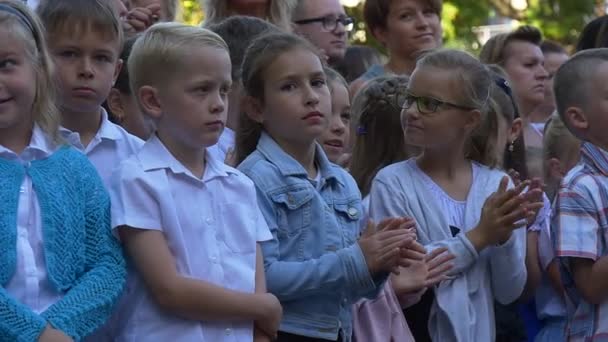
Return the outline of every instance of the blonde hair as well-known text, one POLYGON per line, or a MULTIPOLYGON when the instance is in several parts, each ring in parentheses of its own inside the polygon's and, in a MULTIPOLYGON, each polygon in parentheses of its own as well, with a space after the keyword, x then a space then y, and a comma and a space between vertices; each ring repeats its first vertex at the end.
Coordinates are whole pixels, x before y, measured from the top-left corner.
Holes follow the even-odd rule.
POLYGON ((48 135, 56 141, 59 141, 58 133, 59 121, 59 114, 56 103, 55 85, 53 81, 53 67, 52 63, 45 40, 43 27, 39 20, 21 1, 5 0, 0 0, 0 4, 13 8, 20 16, 4 11, 0 11, 0 27, 7 30, 16 38, 23 43, 29 59, 33 66, 36 72, 35 96, 32 107, 33 119, 48 135))
POLYGON ((349 87, 348 83, 341 74, 331 67, 325 66, 324 69, 325 74, 327 78, 327 83, 329 88, 332 95, 333 97, 334 88, 332 87, 332 83, 335 82, 339 83, 344 86, 348 91, 349 87))
POLYGON ((401 124, 401 114, 404 98, 407 93, 408 77, 402 76, 388 76, 372 79, 358 92, 353 101, 353 118, 356 136, 350 166, 350 172, 364 197, 369 193, 372 180, 380 169, 391 164, 407 159, 415 154, 411 147, 409 151, 405 143, 404 134, 401 124))
POLYGON ((176 69, 180 67, 180 62, 192 47, 208 47, 221 49, 229 52, 226 44, 218 35, 207 29, 171 22, 154 24, 141 36, 137 40, 133 46, 128 62, 128 71, 130 78, 131 93, 136 94, 141 87, 147 85, 157 86, 174 77, 176 69), (167 65, 173 66, 167 69, 167 65))
MULTIPOLYGON (((241 77, 243 87, 246 95, 263 103, 264 103, 264 72, 278 57, 285 53, 299 48, 308 50, 318 56, 317 50, 311 43, 304 39, 293 34, 281 33, 270 33, 257 38, 251 44, 246 51, 242 66, 241 77)), ((263 128, 262 124, 252 120, 247 114, 242 113, 239 119, 238 130, 236 136, 236 153, 237 165, 244 161, 246 157, 255 150, 263 128)))
MULTIPOLYGON (((266 18, 262 18, 279 27, 286 32, 292 32, 292 27, 291 16, 292 12, 296 6, 298 0, 268 0, 269 2, 266 15, 266 18)), ((202 4, 206 17, 203 26, 207 26, 218 23, 231 15, 229 8, 229 4, 230 0, 203 0, 202 4)))
POLYGON ((59 37, 63 35, 80 36, 90 31, 102 34, 107 39, 114 39, 117 43, 117 55, 121 53, 124 40, 124 35, 121 22, 117 14, 109 0, 46 0, 41 2, 37 8, 37 12, 45 28, 48 35, 48 39, 51 46, 55 37, 59 37))
POLYGON ((473 132, 469 138, 465 152, 465 157, 480 163, 486 163, 489 157, 486 149, 481 150, 477 149, 472 139, 476 133, 475 131, 483 130, 487 123, 491 100, 491 92, 493 81, 489 69, 476 58, 468 53, 457 50, 441 49, 429 53, 423 56, 417 63, 416 68, 429 67, 436 68, 447 71, 454 74, 458 85, 458 90, 460 97, 458 103, 463 106, 478 110, 481 114, 480 126, 473 132))
POLYGON ((551 179, 548 165, 548 161, 553 158, 563 160, 565 155, 578 151, 582 142, 574 136, 568 129, 558 114, 553 114, 546 126, 543 138, 543 158, 544 178, 547 184, 546 191, 550 199, 553 198, 559 185, 550 181, 551 179))

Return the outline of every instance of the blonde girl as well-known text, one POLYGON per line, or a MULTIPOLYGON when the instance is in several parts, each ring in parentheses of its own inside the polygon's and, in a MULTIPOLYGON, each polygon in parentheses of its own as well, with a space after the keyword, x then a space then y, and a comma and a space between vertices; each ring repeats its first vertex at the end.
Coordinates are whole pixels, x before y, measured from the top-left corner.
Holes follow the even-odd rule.
POLYGON ((469 54, 453 50, 440 50, 428 54, 418 61, 410 80, 402 114, 404 133, 408 143, 420 147, 422 151, 418 157, 391 165, 381 170, 373 181, 370 196, 370 216, 375 221, 391 217, 409 216, 415 219, 418 239, 430 251, 443 247, 455 256, 454 267, 449 273, 450 278, 435 286, 428 324, 429 337, 435 341, 449 341, 494 340, 495 333, 493 305, 495 299, 502 303, 510 303, 519 297, 526 283, 525 254, 525 233, 517 229, 526 225, 526 219, 531 218, 530 212, 539 206, 535 203, 529 204, 533 194, 538 196, 538 191, 522 195, 526 183, 508 190, 509 178, 502 172, 486 167, 467 157, 471 135, 485 119, 488 111, 489 90, 493 81, 487 68, 469 54))
POLYGON ((345 167, 349 158, 345 154, 345 149, 349 146, 350 136, 351 108, 350 96, 348 90, 348 85, 344 78, 336 71, 328 67, 324 68, 332 99, 332 113, 328 129, 322 134, 318 141, 321 145, 328 158, 331 162, 345 167))
POLYGON ((261 243, 264 260, 268 290, 277 296, 283 305, 284 316, 279 329, 278 341, 352 341, 352 304, 362 296, 375 296, 389 273, 400 265, 407 266, 411 259, 422 260, 425 252, 413 240, 412 221, 400 218, 380 222, 377 227, 370 225, 359 240, 362 213, 361 198, 355 182, 341 167, 330 163, 321 146, 315 142, 327 129, 331 112, 331 97, 321 60, 312 46, 301 38, 286 34, 272 34, 256 39, 248 49, 242 67, 242 81, 247 96, 243 107, 247 115, 241 122, 237 136, 237 159, 241 162, 238 168, 251 178, 256 186, 259 204, 273 236, 272 240, 261 243))
POLYGON ((0 281, 2 288, 0 295, 0 341, 70 341, 82 339, 106 321, 116 300, 122 291, 126 276, 125 265, 119 245, 110 232, 110 202, 101 180, 85 156, 58 140, 58 114, 55 103, 52 69, 40 22, 20 1, 0 0, 0 7, 0 98, 0 195, 3 201, 0 211, 0 281))
POLYGON ((200 0, 205 13, 205 20, 203 24, 206 27, 210 25, 219 23, 224 19, 232 15, 244 15, 257 17, 261 19, 267 20, 271 23, 279 27, 286 32, 292 32, 292 27, 291 18, 292 12, 296 6, 298 0, 268 0, 263 2, 253 3, 247 3, 250 1, 238 0, 200 0))

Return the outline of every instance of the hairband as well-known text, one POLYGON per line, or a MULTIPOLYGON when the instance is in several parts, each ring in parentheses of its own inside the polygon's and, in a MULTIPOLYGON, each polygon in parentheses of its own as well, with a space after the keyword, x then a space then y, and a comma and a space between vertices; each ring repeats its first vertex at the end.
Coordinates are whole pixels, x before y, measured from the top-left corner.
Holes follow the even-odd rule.
POLYGON ((0 12, 5 12, 13 15, 17 17, 17 19, 33 33, 35 32, 33 25, 32 25, 28 19, 22 12, 15 8, 4 4, 0 4, 0 12))
POLYGON ((519 113, 518 108, 513 96, 511 87, 510 86, 507 80, 499 76, 496 76, 495 81, 495 83, 499 88, 505 92, 505 93, 509 98, 514 108, 514 119, 519 118, 519 113))

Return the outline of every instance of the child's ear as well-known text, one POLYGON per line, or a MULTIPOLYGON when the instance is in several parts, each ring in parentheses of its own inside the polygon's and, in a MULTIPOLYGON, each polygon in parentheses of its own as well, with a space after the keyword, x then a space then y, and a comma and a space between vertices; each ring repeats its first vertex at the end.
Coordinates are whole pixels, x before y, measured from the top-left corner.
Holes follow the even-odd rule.
POLYGON ((549 158, 551 159, 547 160, 547 164, 549 175, 552 179, 557 180, 562 179, 565 175, 563 166, 559 159, 555 158, 549 158))
POLYGON ((139 103, 142 108, 144 113, 154 119, 160 119, 162 115, 162 107, 161 102, 158 96, 158 90, 151 86, 142 86, 138 91, 137 95, 139 103))
POLYGON ((566 124, 575 129, 579 131, 585 131, 589 127, 589 123, 585 114, 581 108, 577 107, 570 107, 566 109, 564 117, 566 124))
POLYGON ((258 123, 262 124, 264 120, 263 119, 263 114, 262 105, 261 101, 251 96, 245 96, 242 101, 241 106, 242 104, 241 111, 243 112, 252 120, 258 123))
POLYGON ((468 115, 466 125, 465 123, 465 128, 467 132, 471 132, 478 128, 481 123, 481 112, 478 110, 471 110, 468 115))
POLYGON ((522 132, 523 126, 523 122, 521 118, 516 118, 512 123, 509 135, 509 141, 513 141, 517 140, 520 136, 522 132))
POLYGON ((123 122, 125 114, 125 110, 122 101, 121 95, 119 90, 115 88, 112 88, 108 96, 107 100, 107 104, 112 114, 116 117, 119 122, 123 122))
POLYGON ((113 81, 112 85, 114 86, 115 83, 118 77, 123 66, 123 61, 122 59, 118 59, 116 64, 113 77, 113 81))

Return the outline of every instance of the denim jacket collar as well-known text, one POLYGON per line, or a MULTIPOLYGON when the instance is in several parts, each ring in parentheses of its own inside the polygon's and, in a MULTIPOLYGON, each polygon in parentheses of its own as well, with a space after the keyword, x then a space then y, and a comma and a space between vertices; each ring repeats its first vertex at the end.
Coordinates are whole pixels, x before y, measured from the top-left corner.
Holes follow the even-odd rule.
MULTIPOLYGON (((297 161, 283 150, 272 137, 265 132, 262 132, 257 147, 257 149, 264 157, 278 168, 280 173, 284 176, 297 176, 305 178, 309 176, 304 167, 297 161)), ((320 145, 315 142, 315 160, 321 174, 321 178, 327 180, 325 181, 333 180, 344 186, 320 145)))

